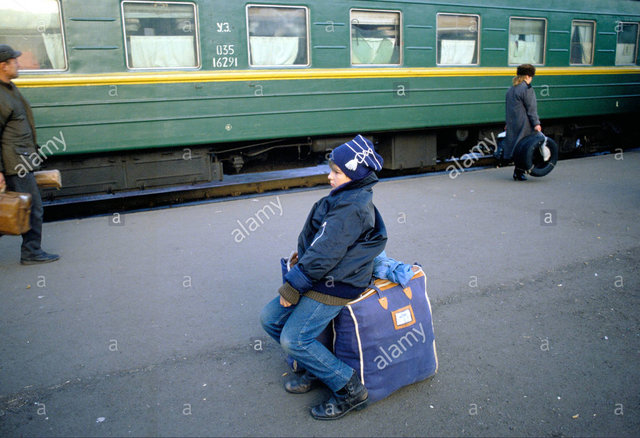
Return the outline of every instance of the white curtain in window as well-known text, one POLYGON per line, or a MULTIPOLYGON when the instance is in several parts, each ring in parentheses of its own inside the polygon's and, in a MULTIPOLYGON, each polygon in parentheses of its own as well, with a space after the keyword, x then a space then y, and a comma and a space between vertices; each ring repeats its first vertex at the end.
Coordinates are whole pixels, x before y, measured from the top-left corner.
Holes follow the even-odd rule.
MULTIPOLYGON (((589 65, 592 64, 592 55, 593 45, 592 41, 593 35, 593 27, 590 25, 577 25, 573 27, 573 32, 571 40, 573 46, 575 39, 576 41, 575 34, 577 32, 582 53, 581 64, 589 65)), ((572 58, 573 61, 573 55, 572 58)))
POLYGON ((580 45, 582 45, 582 63, 586 65, 588 65, 592 64, 592 58, 593 44, 590 42, 584 42, 580 45))
POLYGON ((582 64, 591 64, 592 50, 593 46, 592 41, 592 36, 593 34, 592 27, 588 26, 578 26, 577 30, 579 33, 582 49, 582 64))
MULTIPOLYGON (((509 64, 520 64, 525 63, 542 64, 541 53, 542 37, 538 35, 526 35, 524 41, 516 38, 510 38, 509 45, 509 64)), ((514 35, 513 37, 518 37, 514 35)))
POLYGON ((352 64, 390 64, 394 53, 395 39, 387 38, 353 38, 352 43, 352 64))
POLYGON ((42 35, 47 55, 52 65, 53 69, 60 70, 65 69, 65 60, 63 43, 61 34, 43 34, 42 35))
POLYGON ((441 43, 440 64, 455 65, 465 65, 472 64, 476 48, 476 41, 472 40, 451 40, 443 39, 441 43))
POLYGON ((131 36, 130 41, 131 59, 133 68, 156 68, 179 67, 197 67, 194 45, 194 36, 131 36))
POLYGON ((593 41, 592 43, 593 35, 593 30, 591 26, 578 26, 578 32, 579 32, 582 49, 582 64, 592 64, 591 57, 593 51, 593 41))
POLYGON ((293 65, 298 55, 300 37, 278 37, 250 36, 250 45, 252 65, 270 66, 283 65, 293 65))
POLYGON ((629 65, 635 63, 635 44, 617 43, 615 65, 629 65))

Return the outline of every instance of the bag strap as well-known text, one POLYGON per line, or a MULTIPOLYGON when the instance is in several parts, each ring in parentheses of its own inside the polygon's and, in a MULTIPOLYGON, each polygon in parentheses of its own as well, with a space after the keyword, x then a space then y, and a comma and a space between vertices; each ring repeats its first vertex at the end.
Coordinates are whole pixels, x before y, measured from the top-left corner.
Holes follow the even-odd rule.
POLYGON ((375 279, 372 279, 371 283, 367 287, 367 289, 371 289, 375 290, 380 297, 384 297, 383 291, 377 286, 375 284, 375 279))
POLYGON ((383 309, 388 310, 388 301, 387 294, 382 291, 379 287, 375 285, 375 280, 372 280, 372 281, 368 287, 369 288, 375 290, 377 295, 378 295, 378 302, 383 309))

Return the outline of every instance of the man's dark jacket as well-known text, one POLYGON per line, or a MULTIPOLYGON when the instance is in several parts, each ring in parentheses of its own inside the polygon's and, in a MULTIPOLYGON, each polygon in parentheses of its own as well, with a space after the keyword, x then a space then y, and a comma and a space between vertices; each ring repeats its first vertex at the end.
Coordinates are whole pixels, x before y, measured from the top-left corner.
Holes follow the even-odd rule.
POLYGON ((387 238, 386 229, 381 216, 372 201, 372 188, 377 182, 379 178, 372 172, 365 178, 347 183, 335 189, 327 196, 315 203, 310 212, 298 239, 298 262, 285 276, 286 283, 280 290, 280 294, 292 304, 296 304, 302 294, 326 304, 339 305, 357 297, 371 283, 373 268, 373 261, 384 249, 387 238))
POLYGON ((25 168, 29 170, 38 168, 34 164, 33 157, 37 157, 37 151, 34 120, 30 106, 13 83, 6 84, 0 80, 0 171, 7 176, 19 174, 18 168, 25 168))
POLYGON ((506 140, 504 144, 504 159, 508 160, 512 159, 513 151, 520 140, 534 132, 534 127, 541 123, 537 113, 537 104, 535 92, 529 83, 523 82, 515 86, 511 86, 506 95, 506 140))

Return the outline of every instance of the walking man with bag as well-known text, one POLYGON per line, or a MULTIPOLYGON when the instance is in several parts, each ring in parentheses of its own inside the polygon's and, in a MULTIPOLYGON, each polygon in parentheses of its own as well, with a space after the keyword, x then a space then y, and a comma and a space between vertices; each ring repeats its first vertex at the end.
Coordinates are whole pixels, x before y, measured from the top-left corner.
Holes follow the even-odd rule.
MULTIPOLYGON (((506 138, 503 158, 508 161, 512 159, 512 155, 515 148, 522 139, 535 132, 541 132, 540 120, 537 111, 537 102, 535 94, 531 84, 536 71, 535 67, 530 64, 523 64, 517 67, 517 75, 513 79, 513 85, 508 91, 506 95, 506 138)), ((524 170, 520 169, 516 167, 512 178, 517 181, 522 181, 527 180, 524 170)))
POLYGON ((22 54, 7 45, 0 45, 0 192, 6 189, 12 191, 31 194, 32 200, 30 219, 31 229, 22 235, 21 263, 26 265, 52 262, 59 259, 59 255, 46 253, 41 247, 43 214, 43 208, 41 196, 33 172, 19 173, 18 168, 24 169, 23 159, 30 160, 32 156, 37 156, 37 148, 35 127, 33 114, 30 106, 12 81, 19 76, 19 64, 17 58, 22 54))

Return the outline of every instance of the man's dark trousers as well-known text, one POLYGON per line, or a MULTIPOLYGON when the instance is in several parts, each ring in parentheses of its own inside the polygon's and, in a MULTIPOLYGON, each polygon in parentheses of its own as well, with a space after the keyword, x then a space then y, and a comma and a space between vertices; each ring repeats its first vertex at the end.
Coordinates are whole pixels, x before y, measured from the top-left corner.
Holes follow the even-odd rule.
POLYGON ((21 250, 21 259, 27 259, 44 253, 41 247, 43 216, 43 208, 41 196, 34 176, 31 172, 22 177, 16 175, 6 176, 7 190, 18 192, 31 194, 32 198, 30 221, 31 229, 22 235, 23 240, 21 250))

